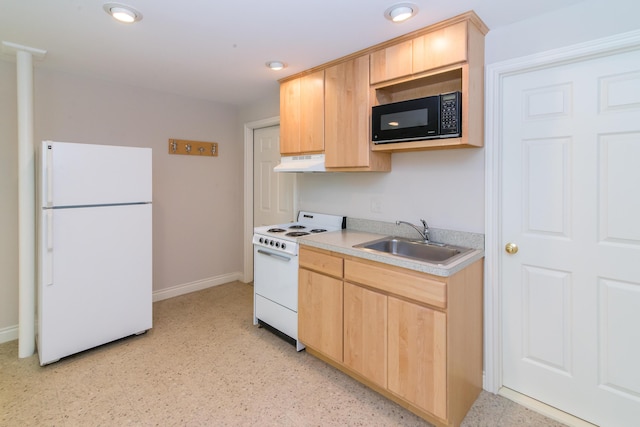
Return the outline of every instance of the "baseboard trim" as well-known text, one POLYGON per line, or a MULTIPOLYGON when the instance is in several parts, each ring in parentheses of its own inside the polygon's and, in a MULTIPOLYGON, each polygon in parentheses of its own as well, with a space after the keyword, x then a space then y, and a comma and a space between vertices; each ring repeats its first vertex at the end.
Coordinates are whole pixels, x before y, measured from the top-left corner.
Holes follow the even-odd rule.
POLYGON ((498 390, 498 394, 523 406, 557 421, 572 427, 597 427, 597 426, 584 420, 567 413, 527 396, 506 387, 502 387, 498 390))
POLYGON ((18 338, 18 325, 14 325, 14 326, 5 327, 0 329, 0 344, 19 339, 18 338))
POLYGON ((156 291, 153 292, 153 300, 154 302, 175 297, 197 291, 227 283, 243 279, 243 272, 235 272, 199 280, 192 282, 178 285, 168 288, 156 291))

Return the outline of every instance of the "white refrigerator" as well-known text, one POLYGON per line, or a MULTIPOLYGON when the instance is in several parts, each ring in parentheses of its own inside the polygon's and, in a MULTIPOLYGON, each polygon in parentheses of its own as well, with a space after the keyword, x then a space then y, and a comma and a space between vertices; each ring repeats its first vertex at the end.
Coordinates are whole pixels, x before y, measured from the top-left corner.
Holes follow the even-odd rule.
POLYGON ((152 150, 148 148, 127 147, 43 141, 39 155, 38 200, 38 290, 37 347, 41 365, 52 363, 63 357, 132 335, 143 333, 152 327, 152 150))

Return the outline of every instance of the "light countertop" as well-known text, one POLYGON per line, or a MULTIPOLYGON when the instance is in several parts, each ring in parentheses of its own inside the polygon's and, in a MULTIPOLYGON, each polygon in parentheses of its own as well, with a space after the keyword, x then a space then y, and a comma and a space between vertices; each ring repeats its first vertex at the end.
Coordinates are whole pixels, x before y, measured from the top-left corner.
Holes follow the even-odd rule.
POLYGON ((422 262, 388 254, 376 253, 363 249, 352 247, 356 245, 388 236, 388 235, 346 229, 339 231, 322 233, 305 236, 299 239, 299 244, 321 249, 383 263, 443 277, 448 277, 463 269, 467 266, 484 257, 484 251, 480 249, 475 249, 463 257, 446 266, 435 263, 422 262))

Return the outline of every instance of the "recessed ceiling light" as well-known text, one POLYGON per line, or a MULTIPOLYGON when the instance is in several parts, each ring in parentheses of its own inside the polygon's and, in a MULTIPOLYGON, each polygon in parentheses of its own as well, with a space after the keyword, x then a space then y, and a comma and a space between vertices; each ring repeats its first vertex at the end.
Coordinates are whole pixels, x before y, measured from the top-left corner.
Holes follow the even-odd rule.
POLYGON ((286 66, 286 64, 280 61, 270 61, 266 63, 266 66, 272 70, 277 71, 284 69, 286 66))
POLYGON ((142 14, 133 8, 129 6, 117 3, 106 3, 102 6, 104 10, 115 19, 121 22, 128 23, 133 23, 142 20, 142 14))
POLYGON ((386 10, 384 14, 386 18, 396 23, 403 22, 416 15, 418 11, 418 7, 414 4, 410 3, 399 3, 390 7, 386 10))

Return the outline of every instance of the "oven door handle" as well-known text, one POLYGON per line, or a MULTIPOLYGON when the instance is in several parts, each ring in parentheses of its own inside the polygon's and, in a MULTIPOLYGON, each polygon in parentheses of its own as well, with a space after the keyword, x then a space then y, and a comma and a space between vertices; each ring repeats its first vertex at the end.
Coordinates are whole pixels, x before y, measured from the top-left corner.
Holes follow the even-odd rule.
POLYGON ((257 252, 265 255, 278 258, 288 262, 291 261, 291 258, 286 256, 269 252, 259 249, 258 248, 257 252))

